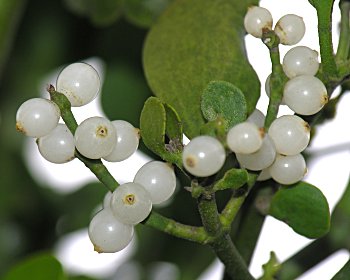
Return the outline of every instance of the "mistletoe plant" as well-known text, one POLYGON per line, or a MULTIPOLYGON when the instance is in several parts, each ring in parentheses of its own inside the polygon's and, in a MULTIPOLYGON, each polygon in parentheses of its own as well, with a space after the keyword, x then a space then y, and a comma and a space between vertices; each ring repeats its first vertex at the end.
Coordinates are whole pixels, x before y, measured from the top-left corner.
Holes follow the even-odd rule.
MULTIPOLYGON (((101 89, 99 74, 91 65, 79 62, 69 65, 60 72, 55 86, 51 85, 47 88, 51 100, 39 98, 30 99, 21 105, 17 113, 16 126, 19 131, 37 139, 39 151, 44 158, 55 163, 64 163, 76 158, 82 161, 106 187, 108 191, 103 202, 103 209, 93 217, 89 226, 89 236, 97 253, 111 253, 123 250, 132 240, 135 226, 140 223, 179 238, 186 239, 211 248, 225 266, 224 279, 254 279, 247 269, 265 216, 270 215, 288 224, 296 233, 317 240, 284 263, 279 264, 274 253, 264 268, 262 279, 293 279, 338 248, 348 247, 348 237, 336 235, 337 218, 347 213, 348 189, 335 212, 332 227, 327 200, 318 188, 302 180, 307 170, 303 152, 309 143, 311 130, 329 116, 339 98, 328 102, 335 88, 345 83, 350 75, 350 42, 349 21, 350 1, 340 0, 342 18, 338 51, 333 53, 331 28, 332 0, 309 0, 317 11, 320 54, 320 63, 318 53, 306 46, 291 47, 281 62, 279 44, 293 46, 303 38, 306 28, 302 18, 291 14, 285 15, 273 26, 273 18, 267 9, 258 6, 258 1, 216 1, 178 0, 169 6, 152 27, 144 44, 143 55, 144 72, 155 97, 151 97, 145 102, 140 118, 140 130, 123 120, 108 120, 98 116, 87 119, 78 125, 71 111, 71 106, 82 106, 93 100, 101 89), (256 74, 246 58, 243 39, 246 32, 263 41, 269 51, 273 71, 266 82, 266 92, 270 98, 266 117, 255 107, 260 95, 260 84, 256 74), (168 200, 175 193, 176 175, 186 182, 180 192, 187 192, 198 209, 201 225, 190 225, 162 215, 152 208, 168 200), (139 139, 155 154, 162 159, 149 162, 138 171, 133 181, 120 185, 109 172, 101 159, 112 162, 124 161, 138 149, 139 139), (323 255, 309 258, 313 249, 325 244, 331 249, 323 255), (277 117, 280 104, 286 104, 296 114, 277 117), (263 196, 266 200, 263 207, 256 203, 263 196), (188 144, 183 138, 184 133, 189 139, 188 144), (61 116, 65 124, 58 124, 61 116)), ((333 279, 348 279, 350 264, 346 265, 333 279)))

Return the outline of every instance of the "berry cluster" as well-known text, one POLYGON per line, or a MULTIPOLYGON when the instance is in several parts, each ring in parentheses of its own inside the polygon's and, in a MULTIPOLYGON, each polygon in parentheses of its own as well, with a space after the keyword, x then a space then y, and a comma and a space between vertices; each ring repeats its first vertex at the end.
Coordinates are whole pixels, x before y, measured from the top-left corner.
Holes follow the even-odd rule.
POLYGON ((122 250, 129 244, 132 239, 135 225, 141 222, 150 214, 153 204, 159 204, 164 202, 170 198, 175 191, 176 183, 176 177, 173 168, 166 163, 158 161, 151 161, 142 166, 135 176, 134 181, 119 186, 113 193, 109 192, 106 195, 103 202, 103 209, 94 216, 89 225, 89 235, 90 239, 94 245, 95 251, 100 253, 105 252, 116 252, 122 250))
MULTIPOLYGON (((292 184, 302 179, 306 172, 306 163, 301 153, 307 146, 310 139, 310 127, 303 119, 295 115, 282 116, 274 120, 267 131, 264 130, 264 121, 265 117, 259 110, 255 110, 246 121, 236 125, 227 132, 226 143, 230 151, 234 152, 241 167, 254 171, 261 171, 258 180, 265 180, 271 178, 281 184, 292 184)), ((282 67, 289 80, 284 87, 282 102, 299 115, 312 115, 321 110, 328 100, 327 90, 323 84, 318 78, 314 77, 319 70, 318 53, 305 46, 298 46, 289 50, 284 57, 282 67)), ((215 138, 208 136, 200 136, 191 140, 189 144, 184 148, 183 157, 183 165, 188 172, 197 177, 204 177, 212 175, 219 171, 224 164, 226 156, 224 145, 215 138)), ((278 37, 281 44, 288 45, 293 45, 297 43, 303 38, 305 31, 305 25, 302 18, 296 15, 288 14, 279 19, 273 31, 278 37)), ((257 38, 263 38, 265 33, 272 32, 272 26, 273 20, 271 14, 267 9, 253 5, 248 10, 244 19, 244 25, 247 32, 257 38)), ((270 97, 270 75, 265 84, 266 93, 270 97)))
MULTIPOLYGON (((59 123, 61 111, 54 101, 42 98, 34 98, 24 102, 19 108, 16 117, 16 129, 28 136, 37 138, 37 143, 40 154, 48 161, 59 164, 69 162, 75 158, 77 152, 89 159, 103 159, 110 162, 118 162, 127 159, 137 150, 139 143, 139 130, 124 120, 118 120, 110 121, 105 118, 97 116, 86 119, 78 125, 73 135, 66 125, 59 123)), ((169 199, 175 191, 176 183, 176 178, 173 168, 165 162, 153 161, 144 165, 137 173, 133 182, 124 184, 118 187, 114 192, 107 195, 104 201, 104 209, 94 216, 90 224, 89 231, 90 238, 98 252, 116 252, 126 247, 132 238, 134 230, 133 226, 142 221, 148 216, 152 208, 152 204, 159 204, 169 199)), ((56 85, 57 91, 63 93, 74 107, 86 105, 94 99, 100 91, 101 85, 98 73, 91 65, 79 62, 68 65, 59 73, 56 85)))

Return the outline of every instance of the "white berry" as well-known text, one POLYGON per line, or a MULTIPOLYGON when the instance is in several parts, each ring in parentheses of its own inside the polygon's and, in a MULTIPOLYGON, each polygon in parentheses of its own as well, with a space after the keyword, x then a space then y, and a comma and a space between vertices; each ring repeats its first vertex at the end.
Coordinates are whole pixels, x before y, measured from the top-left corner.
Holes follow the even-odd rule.
POLYGON ((306 166, 305 160, 301 154, 289 156, 277 155, 274 163, 270 166, 269 170, 272 177, 278 183, 286 185, 293 184, 301 180, 304 176, 307 171, 306 166))
POLYGON ((271 30, 273 21, 271 13, 266 9, 258 6, 252 6, 250 7, 249 7, 244 19, 244 26, 247 32, 248 33, 255 37, 260 38, 261 38, 264 30, 271 30))
POLYGON ((236 157, 241 167, 256 171, 262 170, 268 167, 272 164, 274 160, 276 155, 276 151, 273 143, 269 136, 266 134, 263 141, 261 148, 256 152, 251 154, 246 154, 238 153, 237 152, 236 157))
POLYGON ((227 135, 227 145, 233 152, 247 154, 256 152, 262 145, 263 136, 263 132, 254 124, 249 122, 243 122, 236 125, 230 129, 227 135))
POLYGON ((271 178, 271 173, 270 175, 269 167, 266 168, 262 170, 261 171, 258 176, 257 179, 257 181, 263 181, 267 180, 271 178))
POLYGON ((287 14, 280 18, 276 25, 274 30, 278 37, 279 37, 281 44, 288 45, 293 45, 298 43, 303 37, 305 33, 305 24, 302 18, 296 15, 292 14, 287 14))
POLYGON ((104 159, 110 162, 117 162, 122 161, 128 158, 137 150, 139 143, 139 130, 134 127, 130 123, 123 120, 116 120, 112 121, 117 133, 117 141, 115 146, 111 153, 104 157, 104 159))
POLYGON ((159 161, 151 161, 142 166, 135 175, 134 182, 139 184, 143 186, 147 190, 151 196, 152 204, 158 204, 164 202, 170 198, 174 192, 176 187, 176 177, 173 168, 169 164, 159 161))
POLYGON ((106 156, 111 153, 117 141, 117 136, 115 128, 112 123, 108 120, 104 118, 100 117, 92 117, 83 121, 77 128, 74 136, 75 140, 75 144, 78 151, 84 156, 91 159, 98 159, 106 156))
POLYGON ((216 138, 209 136, 197 136, 190 141, 184 148, 182 158, 185 169, 190 173, 195 176, 200 177, 205 177, 210 176, 218 172, 224 164, 226 157, 225 151, 223 146, 216 138))
POLYGON ((60 111, 58 106, 53 102, 49 100, 41 98, 33 98, 26 101, 21 105, 17 111, 16 118, 16 129, 23 133, 27 136, 34 137, 38 138, 48 134, 57 126, 60 116, 60 111))
POLYGON ((66 95, 70 102, 72 106, 76 107, 85 105, 92 101, 96 97, 100 90, 101 84, 99 75, 97 71, 90 65, 82 62, 78 62, 69 65, 62 70, 58 76, 56 83, 56 90, 66 95))
POLYGON ((49 134, 39 138, 37 142, 39 151, 44 158, 50 162, 59 164, 68 162, 75 158, 75 150, 74 137, 65 124, 58 124, 58 126, 52 130, 49 134))
POLYGON ((284 57, 282 66, 285 74, 290 78, 301 75, 315 75, 319 68, 318 56, 318 52, 309 48, 305 46, 298 46, 289 50, 284 57))
POLYGON ((117 220, 114 216, 110 209, 103 209, 95 215, 91 221, 89 227, 88 233, 90 239, 94 246, 94 250, 100 253, 112 253, 120 251, 128 245, 132 239, 134 232, 133 226, 124 224, 117 220))
POLYGON ((268 133, 270 137, 273 141, 277 152, 284 155, 295 155, 303 151, 307 146, 309 142, 310 138, 310 125, 301 118, 295 115, 286 115, 280 117, 276 119, 272 122, 270 127, 268 133))
POLYGON ((113 193, 110 191, 108 191, 105 195, 103 202, 103 208, 110 208, 111 201, 112 195, 113 193))
POLYGON ((137 183, 125 183, 117 188, 113 193, 111 200, 111 209, 115 217, 122 222, 126 224, 137 224, 144 220, 150 213, 152 208, 151 196, 145 188, 141 185, 137 183))
POLYGON ((284 88, 283 99, 287 106, 291 109, 298 114, 303 115, 312 115, 316 113, 322 109, 324 105, 328 102, 328 97, 326 88, 322 82, 317 78, 313 76, 307 75, 303 75, 295 77, 287 82, 284 88))
POLYGON ((247 121, 252 123, 256 125, 259 128, 264 128, 265 116, 259 109, 255 109, 251 115, 250 114, 248 118, 247 117, 247 121))

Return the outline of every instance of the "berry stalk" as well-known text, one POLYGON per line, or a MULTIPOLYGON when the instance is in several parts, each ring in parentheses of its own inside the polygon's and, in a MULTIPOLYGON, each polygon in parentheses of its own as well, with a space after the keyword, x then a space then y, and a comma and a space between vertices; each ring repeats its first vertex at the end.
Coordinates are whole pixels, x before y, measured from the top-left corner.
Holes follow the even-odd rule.
POLYGON ((341 13, 340 33, 339 42, 336 54, 336 60, 339 61, 347 60, 348 56, 349 56, 350 44, 350 26, 349 22, 350 2, 348 1, 340 1, 339 5, 341 13))
MULTIPOLYGON (((115 179, 109 172, 108 170, 103 164, 101 160, 97 160, 89 159, 83 156, 76 150, 75 155, 78 159, 84 163, 86 167, 90 169, 92 173, 94 173, 97 178, 112 192, 120 185, 115 179)), ((56 91, 54 86, 50 85, 47 90, 49 92, 51 100, 57 104, 61 112, 61 116, 64 121, 66 125, 72 133, 74 135, 78 125, 71 110, 71 105, 69 101, 65 95, 56 91)))
POLYGON ((270 99, 264 126, 265 130, 267 131, 272 122, 276 119, 278 112, 280 103, 281 103, 283 95, 283 87, 287 79, 283 71, 282 66, 280 62, 279 43, 279 38, 274 31, 269 31, 264 33, 263 40, 264 44, 268 47, 270 53, 270 57, 272 65, 272 72, 270 80, 270 99))
POLYGON ((223 263, 225 266, 225 273, 231 277, 231 279, 250 280, 254 280, 253 276, 249 272, 247 266, 242 257, 233 243, 229 234, 228 230, 223 227, 221 223, 219 214, 217 208, 216 202, 214 194, 204 194, 198 198, 198 207, 204 228, 207 233, 212 239, 208 244, 213 250, 217 256, 223 263))
POLYGON ((312 3, 315 8, 317 12, 318 24, 318 34, 319 38, 320 54, 323 72, 325 80, 323 82, 328 85, 329 81, 337 77, 338 73, 335 57, 333 52, 332 33, 332 12, 334 0, 321 1, 312 1, 312 3))

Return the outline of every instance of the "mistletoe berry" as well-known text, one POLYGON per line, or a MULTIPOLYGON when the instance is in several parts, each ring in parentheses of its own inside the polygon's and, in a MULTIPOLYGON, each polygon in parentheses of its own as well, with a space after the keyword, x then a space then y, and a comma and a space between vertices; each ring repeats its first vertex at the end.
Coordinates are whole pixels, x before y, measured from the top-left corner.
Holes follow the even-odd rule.
POLYGON ((53 102, 49 100, 41 98, 34 98, 26 101, 21 105, 17 111, 16 118, 16 129, 21 132, 28 136, 37 138, 46 135, 52 131, 57 125, 60 117, 60 111, 57 105, 53 102))
POLYGON ((75 144, 78 151, 84 156, 91 159, 98 159, 108 155, 111 153, 117 141, 117 136, 115 128, 112 123, 108 120, 104 118, 100 117, 92 117, 83 121, 77 128, 74 136, 75 140, 75 144))
POLYGON ((278 37, 279 37, 281 44, 288 45, 293 45, 298 43, 303 37, 305 33, 305 24, 302 18, 296 15, 292 14, 287 14, 280 18, 278 22, 277 22, 274 30, 278 37))
POLYGON ((125 183, 117 188, 113 193, 111 200, 111 209, 115 217, 122 222, 126 224, 134 225, 139 223, 142 221, 150 214, 152 207, 151 195, 148 192, 143 186, 137 183, 125 183))
POLYGON ((50 162, 59 164, 69 162, 75 158, 75 145, 73 136, 65 124, 58 124, 58 126, 52 130, 49 134, 39 138, 37 141, 38 147, 40 153, 44 158, 50 162))
POLYGON ((90 222, 88 231, 89 237, 94 246, 94 250, 99 253, 114 253, 123 250, 131 241, 134 234, 134 230, 133 226, 125 224, 116 219, 110 209, 107 208, 102 210, 96 214, 90 222))
POLYGON ((253 6, 249 7, 244 19, 244 26, 247 32, 253 36, 259 38, 261 38, 264 31, 265 30, 271 30, 273 21, 271 13, 266 9, 261 7, 256 6, 253 6))
POLYGON ((226 154, 223 146, 216 138, 209 136, 199 136, 192 139, 184 148, 182 158, 185 169, 190 173, 195 176, 200 177, 205 177, 210 176, 216 173, 220 170, 224 163, 226 158, 226 154))
POLYGON ((56 83, 56 87, 57 91, 62 93, 66 95, 70 102, 73 107, 77 107, 85 105, 89 103, 96 97, 100 90, 101 85, 100 78, 97 71, 90 65, 82 62, 78 62, 69 65, 62 70, 58 76, 56 83))

